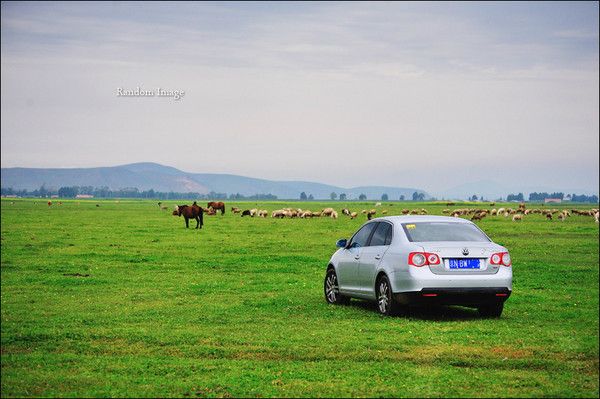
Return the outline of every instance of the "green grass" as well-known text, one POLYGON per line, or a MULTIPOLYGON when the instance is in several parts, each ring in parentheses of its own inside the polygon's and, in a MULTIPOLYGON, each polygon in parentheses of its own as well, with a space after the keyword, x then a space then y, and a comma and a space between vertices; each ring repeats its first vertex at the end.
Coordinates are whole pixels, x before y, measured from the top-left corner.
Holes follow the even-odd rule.
MULTIPOLYGON (((413 310, 407 316, 383 318, 369 302, 354 301, 348 306, 327 306, 322 290, 325 267, 338 238, 349 237, 366 219, 362 214, 357 220, 324 218, 308 220, 242 218, 229 212, 231 204, 252 209, 256 203, 227 203, 227 215, 206 217, 204 230, 185 229, 183 220, 158 209, 155 201, 64 201, 49 208, 42 200, 1 200, 1 303, 2 397, 27 396, 196 396, 227 397, 311 396, 598 397, 598 307, 599 283, 598 226, 591 217, 574 216, 564 221, 547 221, 540 215, 527 216, 520 224, 503 217, 489 217, 478 223, 495 241, 510 249, 514 266, 514 290, 500 320, 481 319, 474 310, 459 307, 413 310)), ((423 208, 440 215, 446 204, 384 203, 381 208, 395 215, 403 208, 423 208)), ((330 205, 358 210, 373 208, 373 203, 288 203, 293 207, 316 210, 330 205)), ((273 202, 257 204, 270 211, 289 204, 273 202)))

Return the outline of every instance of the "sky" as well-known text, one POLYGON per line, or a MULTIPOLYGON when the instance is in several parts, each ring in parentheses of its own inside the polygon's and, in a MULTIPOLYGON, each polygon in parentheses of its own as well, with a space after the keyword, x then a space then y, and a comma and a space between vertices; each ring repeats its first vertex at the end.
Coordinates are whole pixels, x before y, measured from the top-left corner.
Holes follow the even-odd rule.
POLYGON ((195 173, 228 173, 277 180, 311 180, 345 187, 380 185, 421 188, 434 193, 467 183, 490 180, 514 187, 546 187, 559 190, 581 189, 597 194, 599 182, 599 2, 466 2, 382 2, 120 3, 1 2, 1 167, 93 167, 152 161, 195 173), (137 88, 155 92, 158 88, 186 93, 177 101, 171 96, 119 96, 137 88))

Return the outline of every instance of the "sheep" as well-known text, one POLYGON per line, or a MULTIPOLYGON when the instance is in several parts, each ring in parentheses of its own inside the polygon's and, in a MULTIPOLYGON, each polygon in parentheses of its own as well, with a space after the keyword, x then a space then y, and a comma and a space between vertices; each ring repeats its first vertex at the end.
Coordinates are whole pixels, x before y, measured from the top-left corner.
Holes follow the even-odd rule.
POLYGON ((371 220, 372 216, 376 214, 376 210, 375 209, 371 209, 368 213, 367 211, 367 216, 368 220, 371 220))
POLYGON ((243 212, 242 210, 241 217, 247 216, 250 216, 251 215, 250 210, 244 210, 243 212))
POLYGON ((380 206, 383 204, 380 202, 378 202, 374 205, 376 206, 380 206))
POLYGON ((236 207, 231 207, 231 212, 235 214, 240 213, 241 211, 241 209, 236 207))
POLYGON ((450 213, 450 210, 449 209, 445 209, 441 212, 444 214, 450 213))
POLYGON ((338 213, 335 211, 333 211, 330 216, 331 218, 336 219, 338 218, 338 213))
POLYGON ((387 210, 382 210, 381 214, 382 213, 383 214, 387 214, 388 213, 387 210))
POLYGON ((268 214, 268 211, 266 210, 259 210, 258 212, 258 216, 261 217, 266 218, 268 214))
POLYGON ((421 214, 424 215, 428 214, 428 211, 426 209, 422 208, 421 210, 421 214))
POLYGON ((522 221, 523 219, 523 215, 521 214, 515 214, 512 218, 512 220, 513 222, 518 221, 522 221))
POLYGON ((497 215, 497 211, 494 207, 494 209, 492 209, 490 215, 493 216, 497 215))
POLYGON ((410 214, 413 215, 417 215, 421 212, 417 209, 415 209, 411 211, 410 214))
POLYGON ((504 215, 505 218, 509 216, 509 212, 507 210, 506 212, 505 210, 504 215))
POLYGON ((600 214, 598 211, 594 214, 595 222, 598 223, 599 223, 599 218, 600 214))
POLYGON ((548 213, 546 213, 546 219, 549 220, 553 220, 552 213, 550 212, 548 213))
POLYGON ((565 214, 561 212, 558 216, 558 219, 563 222, 564 222, 565 218, 566 218, 565 214))
POLYGON ((349 215, 351 214, 349 210, 347 208, 343 208, 345 209, 342 209, 342 214, 350 216, 349 215))
POLYGON ((499 208, 497 212, 497 215, 501 215, 505 212, 505 208, 499 208))
POLYGON ((322 213, 323 212, 313 212, 312 215, 314 217, 321 217, 322 213))
POLYGON ((336 211, 332 208, 326 208, 322 210, 322 214, 325 216, 329 216, 334 212, 336 211))
POLYGON ((357 217, 358 213, 356 212, 352 212, 350 215, 350 219, 355 219, 357 217))
POLYGON ((255 217, 258 211, 258 209, 254 208, 250 210, 250 215, 251 217, 255 217))
POLYGON ((406 215, 410 213, 411 212, 407 209, 404 209, 400 212, 404 215, 406 215))
POLYGON ((363 214, 366 214, 367 212, 368 211, 364 209, 360 212, 363 214))

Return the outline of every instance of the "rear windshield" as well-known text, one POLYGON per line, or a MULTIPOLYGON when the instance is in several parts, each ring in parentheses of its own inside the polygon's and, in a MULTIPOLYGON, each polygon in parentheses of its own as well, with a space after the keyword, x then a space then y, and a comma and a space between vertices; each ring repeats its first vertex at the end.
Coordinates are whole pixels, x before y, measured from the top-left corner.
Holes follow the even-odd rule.
POLYGON ((488 238, 478 227, 473 224, 467 223, 439 222, 421 222, 419 223, 406 223, 402 224, 407 237, 410 242, 426 242, 449 241, 490 242, 488 238))

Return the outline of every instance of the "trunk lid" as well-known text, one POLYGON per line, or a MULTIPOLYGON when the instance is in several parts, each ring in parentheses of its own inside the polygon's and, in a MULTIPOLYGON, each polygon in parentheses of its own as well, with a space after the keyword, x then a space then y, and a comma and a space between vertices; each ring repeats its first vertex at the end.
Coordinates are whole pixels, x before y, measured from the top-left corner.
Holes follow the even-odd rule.
POLYGON ((501 246, 490 242, 421 242, 420 244, 425 252, 435 253, 440 257, 441 263, 438 265, 429 266, 430 270, 435 274, 494 274, 498 272, 499 266, 490 264, 490 258, 492 254, 505 251, 501 246))

